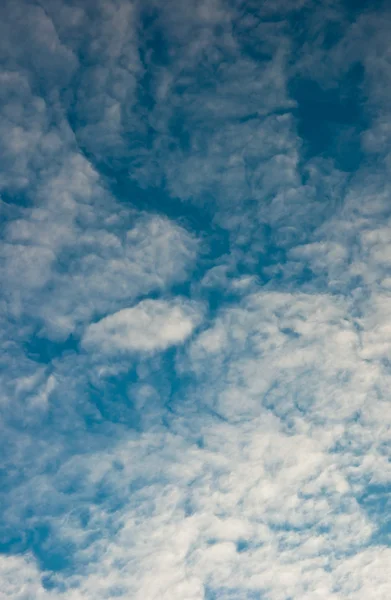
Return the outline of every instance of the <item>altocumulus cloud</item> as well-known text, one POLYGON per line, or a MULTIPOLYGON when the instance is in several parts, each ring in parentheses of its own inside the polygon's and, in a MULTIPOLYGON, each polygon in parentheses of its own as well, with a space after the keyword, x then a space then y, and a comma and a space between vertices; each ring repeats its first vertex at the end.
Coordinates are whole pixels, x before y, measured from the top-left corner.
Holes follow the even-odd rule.
POLYGON ((95 348, 106 354, 131 351, 154 351, 163 350, 170 346, 183 342, 192 332, 200 316, 192 307, 185 303, 177 303, 173 305, 161 300, 144 300, 132 308, 124 309, 106 317, 97 323, 88 326, 82 340, 82 344, 86 349, 95 348))
POLYGON ((391 597, 391 413, 390 409, 391 289, 391 140, 389 36, 391 12, 381 0, 366 6, 346 0, 204 1, 59 0, 2 2, 0 25, 0 130, 1 256, 0 267, 0 437, 1 441, 0 598, 6 600, 103 600, 114 597, 147 600, 386 600, 391 597))

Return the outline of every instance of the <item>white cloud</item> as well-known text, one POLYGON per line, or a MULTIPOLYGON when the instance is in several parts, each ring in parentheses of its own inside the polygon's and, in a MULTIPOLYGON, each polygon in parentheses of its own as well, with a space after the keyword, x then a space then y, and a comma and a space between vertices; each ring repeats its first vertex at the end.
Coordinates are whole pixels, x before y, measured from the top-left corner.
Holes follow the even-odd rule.
MULTIPOLYGON (((293 598, 340 600, 388 599, 388 574, 390 556, 388 549, 371 545, 377 525, 358 501, 369 481, 390 482, 391 472, 381 446, 389 437, 389 419, 381 401, 386 399, 390 377, 376 363, 360 357, 360 344, 346 300, 327 294, 280 293, 259 291, 241 299, 241 303, 220 312, 214 324, 192 341, 188 359, 182 357, 181 372, 196 371, 197 376, 184 396, 180 387, 173 405, 175 417, 169 421, 169 431, 156 421, 150 431, 131 435, 119 429, 117 445, 63 461, 55 475, 39 474, 10 494, 7 518, 13 523, 29 503, 44 507, 54 538, 72 543, 77 569, 73 574, 56 575, 57 584, 66 588, 69 597, 99 600, 118 594, 138 598, 203 599, 207 587, 222 598, 248 598, 251 593, 262 593, 270 600, 293 598), (89 520, 82 525, 81 516, 88 506, 89 520), (77 482, 72 493, 64 494, 70 482, 77 482), (104 496, 96 503, 97 492, 104 489, 104 496), (57 516, 59 504, 64 512, 57 516)), ((132 308, 107 317, 87 330, 86 339, 95 353, 150 350, 180 341, 190 331, 177 328, 179 314, 192 328, 194 306, 158 301, 145 301, 132 308), (171 317, 174 328, 163 329, 171 317)), ((159 392, 159 386, 139 389, 143 409, 159 392)), ((70 363, 63 369, 76 375, 70 363)))
POLYGON ((1 585, 0 596, 1 600, 7 600, 13 598, 16 600, 23 600, 29 597, 33 597, 39 600, 50 600, 53 596, 44 589, 41 582, 41 575, 39 569, 31 556, 9 556, 5 555, 0 557, 0 573, 1 585))
POLYGON ((96 323, 89 325, 83 337, 82 342, 83 347, 87 349, 94 349, 101 354, 110 354, 139 351, 150 352, 166 349, 170 346, 182 343, 189 337, 200 320, 200 313, 199 308, 188 302, 176 299, 173 303, 162 300, 145 300, 131 308, 124 309, 106 317, 96 323))
MULTIPOLYGON (((0 128, 3 139, 1 189, 7 199, 16 193, 25 195, 26 202, 10 206, 10 216, 3 230, 4 239, 1 245, 1 277, 6 283, 3 289, 7 310, 13 317, 32 320, 43 336, 62 340, 78 330, 92 319, 120 309, 152 291, 166 290, 172 283, 185 280, 197 253, 197 241, 192 234, 166 217, 140 212, 127 204, 119 205, 110 193, 98 172, 79 150, 77 139, 63 112, 49 94, 45 99, 38 96, 33 84, 25 72, 24 53, 19 56, 20 66, 13 71, 2 71, 0 128)), ((51 43, 51 52, 57 53, 58 47, 50 37, 55 31, 48 15, 29 5, 27 12, 32 11, 48 33, 37 43, 51 43)), ((102 10, 107 10, 117 22, 120 17, 111 5, 102 5, 102 10)), ((23 13, 18 11, 18 24, 23 27, 23 13)))
MULTIPOLYGON (((349 574, 350 585, 356 589, 352 597, 344 590, 340 598, 386 598, 378 588, 369 588, 371 581, 387 587, 387 574, 368 572, 362 589, 362 574, 353 568, 352 559, 343 555, 357 549, 356 560, 360 561, 361 547, 373 530, 358 505, 353 501, 350 489, 334 458, 327 453, 328 441, 299 434, 288 436, 279 430, 278 421, 265 416, 239 427, 213 421, 196 420, 204 441, 204 447, 199 449, 181 436, 169 434, 147 434, 134 441, 123 441, 113 450, 85 458, 79 457, 61 469, 56 478, 58 484, 83 472, 81 491, 69 499, 73 510, 66 522, 52 519, 51 524, 55 531, 77 547, 78 574, 57 578, 75 597, 104 599, 120 589, 125 596, 152 598, 204 598, 205 587, 243 598, 250 592, 262 591, 272 600, 280 600, 288 595, 311 598, 323 593, 323 598, 332 599, 344 572, 349 574), (104 482, 108 495, 107 502, 96 507, 88 501, 104 482), (89 506, 90 518, 86 530, 81 527, 78 517, 78 507, 89 506), (110 510, 110 498, 115 498, 119 507, 114 514, 110 510), (99 533, 97 541, 88 542, 94 532, 99 533)), ((379 559, 378 553, 368 553, 368 564, 374 566, 379 559)), ((48 487, 45 496, 54 494, 48 487)))
MULTIPOLYGON (((370 166, 349 180, 325 161, 313 161, 302 180, 301 148, 287 87, 292 55, 285 19, 257 19, 281 9, 282 3, 264 3, 246 17, 219 2, 166 3, 147 34, 164 31, 170 51, 170 66, 157 64, 151 52, 139 56, 139 6, 126 2, 98 2, 95 11, 55 2, 13 11, 18 39, 28 35, 31 58, 21 44, 2 77, 1 127, 4 169, 0 184, 6 196, 18 192, 28 196, 25 208, 12 208, 12 220, 4 228, 2 291, 5 380, 2 385, 4 465, 10 477, 2 518, 12 532, 34 534, 43 522, 48 529, 45 550, 65 544, 71 555, 70 571, 49 573, 28 555, 1 557, 2 598, 98 600, 119 596, 153 600, 201 600, 208 594, 236 600, 262 595, 269 600, 390 600, 390 551, 376 537, 380 521, 362 502, 369 485, 387 485, 391 482, 389 393, 390 305, 387 163, 376 172, 370 166), (182 199, 217 201, 220 223, 231 230, 230 254, 191 287, 191 294, 220 290, 230 297, 207 328, 196 334, 202 316, 201 303, 168 295, 173 283, 187 279, 197 254, 197 241, 190 232, 167 218, 141 212, 113 199, 94 165, 81 153, 79 145, 98 161, 127 168, 142 186, 164 179, 168 190, 182 199), (71 333, 81 337, 85 352, 58 355, 47 369, 26 358, 28 343, 35 334, 61 341, 71 333), (272 227, 273 242, 289 249, 286 264, 269 265, 270 282, 261 289, 258 279, 237 272, 239 264, 253 273, 266 246, 261 225, 272 227), (190 341, 175 360, 175 381, 163 370, 158 351, 190 341), (75 55, 82 52, 86 66, 93 58, 99 65, 77 71, 78 88, 70 101, 61 91, 79 66, 75 55), (135 107, 146 68, 149 76, 150 109, 135 107), (40 99, 31 73, 47 71, 49 95, 40 99), (245 33, 265 62, 245 57, 238 32, 245 33), (85 122, 69 127, 63 108, 70 107, 85 122), (170 130, 173 113, 183 122, 183 139, 170 130), (313 277, 299 284, 293 277, 307 266, 313 277), (150 292, 164 293, 164 299, 144 299, 150 292), (44 589, 44 576, 51 577, 54 589, 44 589), (106 419, 105 400, 116 408, 106 419), (128 363, 131 354, 137 355, 137 367, 128 363)), ((387 90, 378 72, 387 74, 387 19, 367 56, 367 85, 375 86, 371 106, 382 107, 382 116, 363 137, 366 151, 388 153, 387 90)), ((323 63, 319 47, 295 72, 315 73, 323 81, 354 62, 366 46, 365 19, 361 19, 323 63)), ((319 24, 312 14, 311 32, 319 45, 319 24)), ((342 13, 329 6, 326 13, 332 20, 342 13)), ((378 22, 370 18, 371 32, 378 22)))
POLYGON ((95 316, 118 309, 151 291, 167 289, 172 282, 185 280, 196 255, 197 249, 197 240, 184 229, 164 218, 137 214, 123 210, 119 222, 107 221, 111 208, 101 209, 89 205, 80 207, 76 205, 69 215, 56 211, 50 206, 46 208, 25 211, 23 218, 12 221, 6 230, 7 239, 0 250, 3 257, 2 276, 7 283, 5 291, 10 312, 34 319, 38 324, 43 323, 42 333, 53 338, 64 338, 95 316), (84 229, 76 222, 82 220, 86 223, 84 229), (69 270, 63 268, 68 262, 72 266, 69 270))

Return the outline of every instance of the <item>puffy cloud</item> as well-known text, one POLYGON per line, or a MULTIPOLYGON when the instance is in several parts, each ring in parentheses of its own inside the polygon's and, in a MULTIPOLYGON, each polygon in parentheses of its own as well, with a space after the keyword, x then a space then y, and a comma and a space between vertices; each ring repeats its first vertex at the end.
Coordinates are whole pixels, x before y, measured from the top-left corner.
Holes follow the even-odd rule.
POLYGON ((136 351, 145 351, 149 352, 163 350, 172 345, 180 344, 190 336, 194 328, 200 322, 200 311, 190 303, 176 301, 172 303, 162 300, 145 300, 131 308, 124 309, 108 316, 94 324, 88 326, 82 340, 83 347, 87 349, 93 349, 103 354, 111 354, 136 351))
POLYGON ((1 248, 1 371, 2 516, 0 523, 2 598, 97 600, 115 597, 162 599, 238 599, 365 600, 389 598, 390 553, 386 495, 390 485, 389 348, 389 165, 387 12, 347 10, 345 3, 277 2, 225 4, 219 1, 143 3, 114 0, 83 4, 46 0, 38 7, 22 0, 6 4, 0 45, 7 58, 1 77, 0 127, 2 138, 0 187, 5 218, 1 248), (335 130, 327 152, 311 158, 310 107, 335 130), (366 155, 357 173, 340 171, 350 135, 366 155), (313 81, 321 109, 296 92, 306 77, 313 81), (350 105, 350 83, 362 95, 362 106, 350 105), (339 106, 354 108, 347 128, 339 106), (331 99, 337 115, 327 115, 331 99))
MULTIPOLYGON (((190 381, 185 390, 180 384, 170 402, 171 413, 165 413, 166 427, 156 421, 151 429, 136 434, 117 429, 117 444, 64 459, 54 474, 39 470, 10 494, 6 514, 9 523, 17 523, 29 506, 34 506, 35 518, 44 518, 50 525, 48 548, 71 546, 76 566, 65 573, 49 574, 54 596, 63 589, 72 597, 101 598, 120 593, 134 597, 202 598, 204 594, 243 598, 262 593, 272 600, 288 597, 327 598, 387 598, 389 550, 373 544, 378 520, 367 512, 362 501, 369 482, 387 483, 391 475, 383 445, 388 441, 390 424, 382 403, 389 385, 387 371, 361 355, 360 341, 346 300, 327 294, 256 292, 243 297, 240 304, 222 310, 212 325, 196 336, 178 364, 177 381, 190 381)), ((91 325, 95 352, 113 352, 149 350, 167 345, 167 317, 194 311, 193 307, 157 301, 146 301, 91 325), (129 322, 136 332, 142 328, 144 338, 127 337, 129 322)), ((156 390, 142 386, 130 389, 131 396, 138 395, 143 412, 159 392, 159 382, 156 390)), ((39 382, 20 382, 19 394, 39 382)), ((184 333, 170 330, 171 341, 184 333)))
MULTIPOLYGON (((59 141, 60 130, 54 133, 58 144, 51 148, 56 158, 49 162, 38 179, 34 170, 46 157, 44 134, 40 132, 38 145, 29 146, 28 139, 16 162, 17 173, 11 173, 12 185, 17 181, 26 181, 30 206, 14 208, 5 226, 3 241, 0 250, 2 257, 2 278, 8 283, 3 291, 10 313, 34 319, 44 334, 54 338, 66 337, 91 318, 118 309, 146 293, 167 288, 173 281, 184 281, 197 253, 197 242, 195 236, 184 228, 164 217, 135 210, 117 203, 92 165, 76 150, 69 126, 60 123, 66 135, 65 140, 59 141)), ((11 195, 13 187, 4 181, 5 192, 11 195)), ((46 120, 51 112, 43 107, 46 120)), ((10 132, 8 125, 4 133, 7 140, 10 132)))
POLYGON ((26 315, 43 325, 43 332, 52 337, 66 337, 91 318, 118 309, 150 291, 167 289, 172 282, 185 280, 198 250, 196 238, 184 229, 164 218, 137 214, 124 210, 118 219, 109 220, 110 205, 101 210, 89 205, 79 208, 68 217, 54 212, 51 208, 27 210, 23 217, 10 222, 6 231, 7 238, 1 249, 3 257, 2 275, 7 284, 5 292, 10 312, 26 315), (72 268, 66 269, 62 266, 69 262, 72 268))
POLYGON ((38 600, 49 600, 51 596, 43 587, 41 581, 40 573, 35 562, 32 557, 14 556, 2 556, 0 559, 0 575, 2 583, 1 598, 5 600, 9 598, 13 598, 20 600, 26 597, 26 590, 28 595, 33 595, 38 600), (24 577, 19 577, 22 572, 24 577))

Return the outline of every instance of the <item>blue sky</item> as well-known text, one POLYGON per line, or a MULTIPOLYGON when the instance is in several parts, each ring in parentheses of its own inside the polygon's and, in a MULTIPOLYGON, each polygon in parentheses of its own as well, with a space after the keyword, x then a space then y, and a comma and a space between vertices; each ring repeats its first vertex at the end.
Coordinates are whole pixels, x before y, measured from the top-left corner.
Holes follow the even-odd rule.
POLYGON ((28 600, 216 600, 388 600, 391 596, 391 458, 390 361, 391 339, 391 216, 390 11, 385 2, 290 0, 210 0, 168 1, 92 0, 4 0, 0 10, 0 207, 1 221, 0 270, 1 373, 0 388, 0 600, 28 600))

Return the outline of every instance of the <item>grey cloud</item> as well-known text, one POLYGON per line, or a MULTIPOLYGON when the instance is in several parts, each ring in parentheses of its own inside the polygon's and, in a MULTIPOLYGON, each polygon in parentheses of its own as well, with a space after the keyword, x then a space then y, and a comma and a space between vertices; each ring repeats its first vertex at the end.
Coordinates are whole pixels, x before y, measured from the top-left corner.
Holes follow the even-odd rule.
POLYGON ((1 50, 7 70, 16 72, 21 71, 28 77, 39 79, 41 85, 49 94, 59 85, 66 85, 70 80, 73 73, 78 67, 78 61, 72 50, 62 43, 52 20, 43 6, 26 1, 16 2, 10 2, 6 0, 2 7, 1 38, 1 50), (40 76, 42 72, 46 73, 44 79, 40 76))

